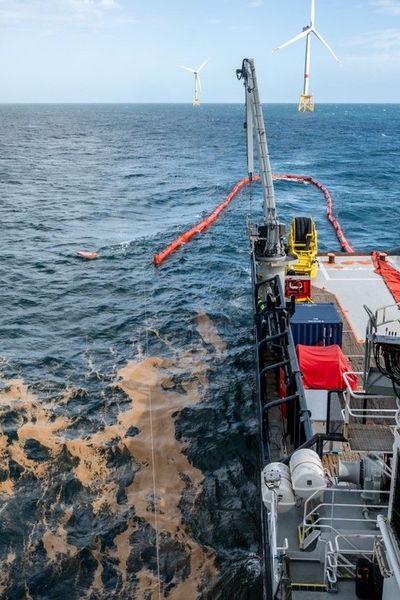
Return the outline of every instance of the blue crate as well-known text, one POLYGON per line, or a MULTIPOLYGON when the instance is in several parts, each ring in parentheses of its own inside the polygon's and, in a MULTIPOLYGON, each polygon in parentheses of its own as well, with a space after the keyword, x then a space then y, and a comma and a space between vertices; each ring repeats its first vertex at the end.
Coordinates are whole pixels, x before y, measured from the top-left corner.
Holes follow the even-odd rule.
POLYGON ((336 344, 342 347, 343 323, 336 307, 333 303, 309 304, 299 304, 296 304, 296 310, 290 321, 293 337, 295 345, 300 344, 314 346, 318 345, 325 346, 336 344))

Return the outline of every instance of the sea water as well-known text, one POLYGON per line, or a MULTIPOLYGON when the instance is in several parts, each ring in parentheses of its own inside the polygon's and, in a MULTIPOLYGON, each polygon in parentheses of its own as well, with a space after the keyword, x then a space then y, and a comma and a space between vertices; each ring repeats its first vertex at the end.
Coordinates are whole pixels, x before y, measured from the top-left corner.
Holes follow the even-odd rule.
MULTIPOLYGON (((259 184, 242 192, 214 226, 180 250, 157 270, 152 263, 153 255, 215 208, 246 173, 244 111, 241 105, 13 105, 0 106, 1 239, 0 244, 1 299, 0 484, 0 596, 5 598, 62 599, 190 599, 259 598, 260 580, 260 535, 258 486, 257 411, 255 404, 251 293, 246 218, 261 216, 262 194, 259 184), (98 251, 99 259, 85 263, 74 256, 80 250, 98 251)), ((298 114, 294 105, 264 106, 273 172, 313 175, 330 189, 335 201, 334 209, 350 242, 361 251, 399 247, 400 113, 399 105, 318 105, 315 114, 298 114)), ((321 250, 340 250, 326 215, 325 201, 318 190, 302 184, 279 182, 275 185, 279 218, 288 225, 293 214, 316 218, 321 250)))

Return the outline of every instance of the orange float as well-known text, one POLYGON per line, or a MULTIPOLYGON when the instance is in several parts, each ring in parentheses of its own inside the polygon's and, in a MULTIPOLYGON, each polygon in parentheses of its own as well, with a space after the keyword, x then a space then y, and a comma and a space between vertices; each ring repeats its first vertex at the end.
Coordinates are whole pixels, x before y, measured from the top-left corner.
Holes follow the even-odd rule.
POLYGON ((76 256, 82 259, 89 260, 93 260, 98 258, 98 253, 96 252, 82 251, 78 251, 80 252, 77 252, 76 256))

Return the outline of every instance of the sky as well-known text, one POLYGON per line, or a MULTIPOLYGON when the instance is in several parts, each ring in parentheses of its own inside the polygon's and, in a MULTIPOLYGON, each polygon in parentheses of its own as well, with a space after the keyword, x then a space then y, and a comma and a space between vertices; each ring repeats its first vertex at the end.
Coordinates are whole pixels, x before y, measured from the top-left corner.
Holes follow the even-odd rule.
MULTIPOLYGON (((193 95, 193 76, 176 65, 197 67, 206 59, 210 60, 202 72, 202 102, 243 102, 243 91, 234 73, 244 57, 255 58, 262 101, 296 103, 302 88, 305 41, 301 41, 276 53, 272 50, 298 33, 309 23, 311 0, 0 0, 0 102, 191 102, 193 95)), ((316 27, 341 59, 338 65, 317 39, 313 39, 310 88, 318 102, 400 102, 400 0, 316 0, 316 27)))

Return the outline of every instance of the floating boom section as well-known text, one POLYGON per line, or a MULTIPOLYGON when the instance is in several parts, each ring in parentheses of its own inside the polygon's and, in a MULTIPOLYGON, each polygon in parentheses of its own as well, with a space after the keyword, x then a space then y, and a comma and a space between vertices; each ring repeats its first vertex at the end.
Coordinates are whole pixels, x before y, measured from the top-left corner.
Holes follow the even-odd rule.
POLYGON ((344 233, 343 229, 334 213, 333 209, 334 203, 332 195, 326 186, 314 178, 309 176, 298 174, 277 174, 273 176, 275 180, 295 181, 313 185, 318 189, 319 189, 324 196, 327 204, 326 214, 329 221, 335 230, 338 240, 343 251, 349 253, 354 253, 355 251, 353 247, 347 239, 344 233))
MULTIPOLYGON (((223 202, 221 202, 213 212, 201 222, 190 229, 181 235, 159 254, 155 255, 153 260, 155 265, 159 266, 172 254, 199 234, 205 231, 218 219, 221 214, 231 203, 238 194, 247 186, 253 182, 260 181, 260 176, 253 175, 253 171, 249 171, 249 177, 244 178, 237 183, 228 195, 223 202)), ((313 177, 299 174, 272 174, 272 180, 291 181, 314 185, 318 189, 323 193, 327 203, 327 217, 334 228, 339 242, 343 251, 350 253, 354 253, 354 249, 344 235, 343 230, 333 211, 333 198, 327 187, 313 177)))
MULTIPOLYGON (((200 223, 196 225, 181 235, 159 254, 155 255, 153 260, 155 265, 158 266, 167 258, 177 250, 200 233, 204 231, 217 220, 220 215, 240 192, 245 187, 251 183, 250 178, 244 178, 238 182, 222 203, 220 203, 214 211, 200 223)), ((255 180, 260 179, 257 176, 255 180)))

